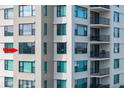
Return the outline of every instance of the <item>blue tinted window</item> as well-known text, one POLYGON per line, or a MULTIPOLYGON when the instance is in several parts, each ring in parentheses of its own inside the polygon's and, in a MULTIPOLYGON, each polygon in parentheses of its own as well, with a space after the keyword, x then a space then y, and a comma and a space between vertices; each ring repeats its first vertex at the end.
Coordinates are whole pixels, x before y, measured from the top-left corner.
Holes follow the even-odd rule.
POLYGON ((79 79, 75 80, 75 88, 87 88, 87 78, 81 78, 83 79, 79 79))
POLYGON ((57 80, 57 88, 66 88, 66 80, 57 80))
POLYGON ((75 35, 80 36, 87 36, 87 26, 83 25, 76 24, 75 27, 76 25, 75 30, 75 35))
POLYGON ((120 34, 120 28, 116 27, 114 27, 114 36, 115 38, 119 38, 120 34))
POLYGON ((19 61, 19 72, 32 73, 36 72, 35 71, 35 62, 33 61, 19 61))
POLYGON ((86 8, 79 6, 75 6, 74 13, 75 13, 75 17, 79 17, 85 19, 87 19, 87 8, 86 8))
POLYGON ((119 67, 119 61, 121 60, 117 59, 114 59, 114 69, 118 69, 119 67))
POLYGON ((114 75, 114 84, 118 84, 119 82, 119 77, 120 79, 119 74, 115 74, 117 75, 114 75))
POLYGON ((119 12, 114 11, 114 22, 119 22, 120 20, 119 16, 119 12))
POLYGON ((31 5, 20 5, 19 8, 19 16, 35 16, 35 6, 31 5))
POLYGON ((87 71, 87 60, 82 60, 80 61, 76 61, 75 66, 75 72, 78 72, 87 71))
POLYGON ((61 17, 66 16, 66 6, 64 5, 60 5, 58 6, 57 7, 57 17, 61 17))

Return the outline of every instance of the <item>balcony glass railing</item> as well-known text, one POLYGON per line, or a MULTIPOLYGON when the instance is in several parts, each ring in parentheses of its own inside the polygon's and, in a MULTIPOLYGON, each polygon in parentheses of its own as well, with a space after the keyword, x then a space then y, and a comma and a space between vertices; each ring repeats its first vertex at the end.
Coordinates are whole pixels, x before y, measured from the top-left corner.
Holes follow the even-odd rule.
POLYGON ((108 75, 110 70, 108 69, 110 68, 104 68, 97 70, 99 71, 95 71, 93 70, 98 68, 91 68, 91 75, 98 76, 108 75))
POLYGON ((96 84, 91 84, 90 87, 93 88, 109 88, 111 86, 108 84, 98 84, 94 85, 96 84))
POLYGON ((108 18, 100 17, 95 18, 97 17, 91 17, 90 22, 92 24, 99 24, 110 25, 110 20, 108 18))
POLYGON ((92 5, 89 7, 100 7, 110 9, 110 6, 108 5, 92 5))
POLYGON ((92 51, 91 52, 90 57, 93 58, 109 58, 110 56, 110 55, 109 51, 103 50, 99 51, 101 52, 97 52, 94 50, 92 51))
POLYGON ((110 36, 108 35, 106 35, 94 36, 91 35, 90 38, 91 41, 96 41, 105 42, 109 42, 110 40, 110 36))

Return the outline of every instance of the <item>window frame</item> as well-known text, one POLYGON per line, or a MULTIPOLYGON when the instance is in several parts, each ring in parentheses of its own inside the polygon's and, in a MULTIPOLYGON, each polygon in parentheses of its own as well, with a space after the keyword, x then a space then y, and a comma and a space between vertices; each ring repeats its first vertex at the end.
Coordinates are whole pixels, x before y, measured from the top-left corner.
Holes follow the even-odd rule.
POLYGON ((28 36, 35 35, 35 23, 26 23, 22 24, 19 24, 19 36, 28 36), (30 26, 31 27, 30 30, 32 31, 29 31, 29 27, 28 29, 28 33, 30 32, 30 34, 29 34, 25 34, 25 33, 24 29, 25 31, 25 26, 30 26))
POLYGON ((57 54, 66 54, 67 52, 67 43, 65 42, 57 42, 57 54), (63 50, 62 48, 63 46, 63 50), (63 45, 62 46, 62 44, 63 44, 63 45), (60 47, 61 47, 61 48, 60 49, 60 47), (61 50, 61 51, 60 52, 60 50, 61 50))
POLYGON ((114 22, 120 22, 120 13, 116 11, 114 11, 114 22))
POLYGON ((120 65, 120 59, 114 59, 114 69, 119 69, 120 65))
POLYGON ((35 42, 19 42, 19 54, 35 54, 35 42), (25 52, 25 50, 30 50, 30 51, 27 51, 25 52), (26 48, 31 48, 31 49, 26 49, 26 48), (31 46, 29 47, 29 45, 31 46), (29 44, 29 45, 28 44, 29 44), (27 46, 28 45, 28 46, 27 46))
POLYGON ((75 61, 74 72, 82 72, 87 71, 88 61, 86 60, 78 60, 80 61, 75 61), (81 64, 81 63, 82 63, 83 64, 81 64), (82 65, 82 68, 81 66, 82 65))
POLYGON ((87 25, 85 25, 75 24, 75 36, 87 36, 87 34, 88 30, 87 25), (83 28, 82 32, 84 34, 80 34, 81 32, 78 31, 82 31, 78 29, 80 28, 78 27, 82 27, 83 28))
POLYGON ((57 17, 65 17, 66 15, 66 5, 58 5, 59 6, 56 6, 57 11, 56 14, 57 12, 57 17), (62 10, 63 9, 65 10, 62 10), (63 13, 64 13, 64 14, 63 15, 63 13))
POLYGON ((13 77, 4 77, 4 85, 6 87, 12 88, 13 87, 13 77), (11 84, 12 83, 12 85, 9 85, 9 83, 11 84), (8 82, 10 82, 8 83, 8 82))
POLYGON ((114 77, 114 84, 119 84, 120 80, 120 75, 119 74, 115 74, 114 77))
POLYGON ((35 73, 35 61, 19 61, 19 72, 24 73, 35 73), (28 63, 28 66, 30 64, 31 71, 25 71, 25 64, 28 63))
POLYGON ((48 50, 47 47, 47 42, 45 42, 43 43, 44 51, 44 55, 47 55, 48 50))
POLYGON ((13 34, 13 25, 7 25, 5 26, 4 27, 4 36, 13 36, 14 32, 13 34), (11 35, 7 34, 10 33, 11 33, 11 35), (12 31, 11 32, 11 30, 12 30, 12 31))
POLYGON ((119 53, 120 51, 120 43, 114 43, 114 53, 119 53))
POLYGON ((46 36, 48 33, 48 24, 46 23, 44 23, 44 35, 46 36))
POLYGON ((57 73, 66 73, 67 71, 67 62, 65 61, 57 61, 57 73), (63 65, 64 69, 62 67, 63 65))
POLYGON ((88 83, 87 78, 82 78, 80 79, 76 79, 75 82, 75 88, 87 88, 87 81, 88 83), (81 85, 81 83, 82 83, 82 84, 81 85))
POLYGON ((76 5, 74 6, 74 16, 79 18, 87 19, 87 16, 88 16, 88 12, 87 13, 88 9, 84 7, 78 6, 78 5, 76 5), (83 15, 81 16, 79 15, 79 12, 82 12, 83 15), (83 10, 81 11, 81 10, 83 10), (80 10, 80 11, 79 11, 80 10))
POLYGON ((82 42, 75 42, 75 49, 74 47, 75 51, 75 54, 86 54, 88 51, 88 43, 82 42), (81 49, 81 43, 83 47, 81 49), (80 51, 80 52, 79 53, 79 51, 80 51))
POLYGON ((61 23, 63 24, 59 24, 55 25, 57 26, 57 36, 62 36, 66 35, 66 31, 67 27, 66 29, 66 23, 61 23))
POLYGON ((48 84, 46 83, 48 83, 47 80, 44 80, 44 88, 48 88, 47 87, 48 84))
POLYGON ((119 38, 120 36, 120 28, 116 27, 114 27, 114 38, 119 38))
POLYGON ((10 15, 9 17, 9 13, 11 9, 12 14, 13 12, 13 8, 5 8, 4 11, 4 18, 5 20, 12 19, 13 19, 13 15, 13 13, 11 17, 10 15))
POLYGON ((4 60, 4 70, 13 71, 13 64, 13 60, 4 60), (12 66, 9 65, 9 62, 12 62, 11 64, 12 66))
POLYGON ((48 11, 47 13, 48 9, 47 5, 43 5, 43 15, 46 16, 48 15, 48 11))
POLYGON ((47 74, 48 66, 48 64, 46 60, 44 63, 44 74, 47 74))
POLYGON ((67 84, 66 86, 67 81, 65 80, 57 79, 57 88, 66 88, 67 84), (65 84, 64 86, 62 85, 65 84))
POLYGON ((35 16, 37 14, 35 12, 36 10, 34 5, 19 5, 19 17, 24 17, 31 16, 35 16), (27 6, 31 8, 30 14, 29 15, 25 15, 24 12, 24 8, 27 6))
POLYGON ((35 80, 27 80, 19 79, 19 88, 31 88, 35 88, 35 80), (25 86, 26 84, 26 87, 25 86), (30 84, 30 87, 29 86, 30 84))

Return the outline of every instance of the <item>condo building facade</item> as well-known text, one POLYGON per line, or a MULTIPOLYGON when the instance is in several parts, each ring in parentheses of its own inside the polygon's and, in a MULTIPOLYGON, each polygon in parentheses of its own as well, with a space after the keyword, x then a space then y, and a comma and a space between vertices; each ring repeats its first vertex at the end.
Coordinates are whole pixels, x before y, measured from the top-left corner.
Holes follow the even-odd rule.
POLYGON ((121 85, 124 85, 124 23, 124 5, 0 5, 0 87, 3 88, 117 88, 121 85), (2 48, 16 48, 18 51, 14 53, 5 53, 2 48))

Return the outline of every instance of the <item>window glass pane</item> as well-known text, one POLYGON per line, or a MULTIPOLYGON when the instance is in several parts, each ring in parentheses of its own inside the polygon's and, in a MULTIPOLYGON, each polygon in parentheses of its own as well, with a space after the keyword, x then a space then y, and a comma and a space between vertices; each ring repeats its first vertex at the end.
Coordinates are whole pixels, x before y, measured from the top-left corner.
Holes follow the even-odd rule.
POLYGON ((31 5, 20 5, 19 8, 19 16, 35 16, 35 6, 31 5))
POLYGON ((5 87, 7 87, 12 88, 13 86, 13 77, 5 77, 4 80, 5 87))
POLYGON ((20 24, 19 27, 19 35, 34 35, 35 33, 35 29, 34 25, 36 24, 33 23, 30 23, 26 24, 20 24))
POLYGON ((66 52, 66 43, 57 43, 57 54, 65 54, 66 52))
POLYGON ((80 54, 87 53, 87 43, 75 43, 75 52, 76 54, 80 54))
POLYGON ((5 43, 5 48, 13 48, 13 43, 5 43))
POLYGON ((57 7, 57 17, 61 17, 66 16, 66 6, 64 5, 60 5, 58 6, 57 7))
POLYGON ((29 6, 25 6, 24 9, 24 15, 27 16, 31 15, 31 7, 29 6))
POLYGON ((44 88, 47 88, 47 80, 44 80, 44 88))
POLYGON ((57 80, 57 88, 66 88, 66 80, 57 80))
POLYGON ((79 17, 85 19, 87 19, 87 8, 86 8, 79 6, 75 6, 74 13, 75 11, 75 17, 79 17))
POLYGON ((82 78, 84 79, 79 79, 75 80, 75 88, 87 88, 87 78, 82 78))
POLYGON ((44 62, 44 72, 46 75, 47 71, 47 62, 44 62))
POLYGON ((46 16, 47 16, 47 5, 44 5, 43 8, 43 15, 46 16))
POLYGON ((47 29, 48 31, 47 27, 47 23, 44 23, 44 35, 47 35, 47 29))
POLYGON ((36 72, 35 71, 35 62, 33 61, 19 61, 19 72, 32 73, 36 72))
POLYGON ((25 43, 19 43, 19 54, 35 54, 35 43, 33 42, 29 42, 25 43))
POLYGON ((11 8, 7 8, 9 9, 4 9, 4 19, 12 19, 13 17, 13 9, 11 8))
MULTIPOLYGON (((4 48, 13 48, 13 43, 4 43, 4 48)), ((7 53, 13 53, 11 52, 4 52, 7 53)))
POLYGON ((30 72, 31 70, 31 64, 25 62, 24 65, 24 72, 30 72))
POLYGON ((4 36, 13 36, 13 26, 4 26, 4 36))
POLYGON ((83 25, 76 24, 75 27, 75 35, 80 36, 87 36, 87 26, 83 25))
POLYGON ((119 12, 114 11, 114 22, 119 22, 119 12))
POLYGON ((47 52, 47 44, 48 43, 44 42, 44 53, 46 56, 47 52))
POLYGON ((75 72, 78 72, 87 71, 87 60, 82 60, 80 61, 76 61, 75 66, 75 72))
POLYGON ((61 72, 65 73, 66 71, 66 61, 57 61, 57 72, 61 72))
POLYGON ((119 74, 115 74, 117 75, 114 75, 114 84, 118 84, 119 82, 119 78, 120 80, 119 74))
POLYGON ((5 70, 7 70, 12 71, 13 69, 13 60, 5 60, 5 70))
POLYGON ((66 35, 66 24, 57 24, 57 35, 66 35))
POLYGON ((35 88, 35 81, 33 80, 19 80, 19 88, 35 88))
POLYGON ((120 47, 119 48, 120 44, 118 43, 114 43, 114 53, 119 53, 119 49, 120 47))
POLYGON ((115 38, 119 38, 120 34, 119 31, 120 33, 120 29, 116 27, 114 27, 114 36, 115 38))
POLYGON ((119 61, 121 60, 117 59, 114 59, 114 69, 118 69, 119 67, 119 61))

